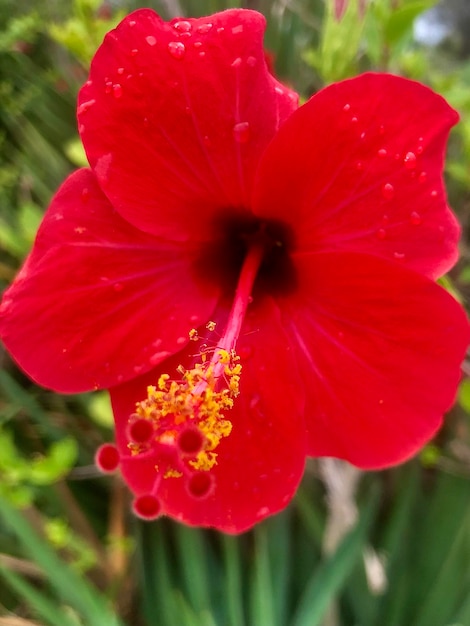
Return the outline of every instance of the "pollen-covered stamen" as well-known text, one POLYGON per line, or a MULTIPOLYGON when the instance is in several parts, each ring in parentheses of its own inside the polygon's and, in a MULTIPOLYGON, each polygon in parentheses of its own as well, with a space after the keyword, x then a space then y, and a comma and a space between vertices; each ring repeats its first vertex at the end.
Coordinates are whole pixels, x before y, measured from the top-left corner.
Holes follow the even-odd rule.
MULTIPOLYGON (((232 424, 225 414, 231 409, 238 394, 241 369, 236 351, 236 344, 251 296, 253 285, 266 248, 261 235, 254 243, 250 244, 241 271, 232 306, 223 335, 219 339, 215 348, 200 350, 200 359, 191 369, 177 368, 181 378, 173 379, 167 374, 162 374, 155 385, 147 387, 147 398, 137 403, 135 413, 130 417, 127 431, 129 442, 130 460, 141 454, 153 454, 155 460, 155 483, 148 500, 140 498, 134 508, 143 517, 147 516, 147 508, 151 509, 158 499, 157 495, 162 479, 183 477, 187 491, 193 498, 204 498, 209 496, 214 486, 214 477, 207 474, 217 463, 217 449, 221 441, 231 434, 232 424)), ((198 330, 193 329, 189 333, 190 340, 199 341, 198 330)), ((215 322, 209 322, 208 330, 215 330, 215 322)))

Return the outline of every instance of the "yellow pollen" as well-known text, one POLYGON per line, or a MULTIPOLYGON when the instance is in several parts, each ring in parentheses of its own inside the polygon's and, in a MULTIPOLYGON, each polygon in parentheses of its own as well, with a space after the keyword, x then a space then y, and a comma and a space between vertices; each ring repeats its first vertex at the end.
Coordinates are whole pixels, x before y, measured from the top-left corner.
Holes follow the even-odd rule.
POLYGON ((212 321, 210 321, 206 324, 206 328, 211 332, 215 330, 216 326, 216 322, 212 321))
POLYGON ((194 328, 189 331, 189 339, 193 341, 198 341, 199 339, 199 337, 197 329, 194 329, 194 328))
MULTIPOLYGON (((179 434, 187 426, 198 429, 202 437, 203 444, 201 450, 188 459, 189 466, 198 471, 209 471, 217 462, 217 454, 216 450, 222 439, 230 435, 232 428, 232 422, 225 417, 225 412, 233 407, 234 398, 239 394, 240 375, 242 367, 238 362, 239 358, 234 350, 228 351, 220 348, 216 348, 210 361, 206 359, 207 351, 200 354, 201 362, 196 363, 192 369, 187 370, 181 365, 176 369, 181 375, 181 380, 172 380, 168 374, 162 374, 155 385, 147 386, 147 398, 137 404, 134 416, 153 421, 156 443, 176 448, 179 434)), ((168 467, 164 471, 163 478, 183 476, 181 472, 173 467, 168 467)))
POLYGON ((178 478, 182 476, 183 475, 183 473, 173 469, 169 469, 165 472, 164 476, 165 480, 167 478, 178 478))

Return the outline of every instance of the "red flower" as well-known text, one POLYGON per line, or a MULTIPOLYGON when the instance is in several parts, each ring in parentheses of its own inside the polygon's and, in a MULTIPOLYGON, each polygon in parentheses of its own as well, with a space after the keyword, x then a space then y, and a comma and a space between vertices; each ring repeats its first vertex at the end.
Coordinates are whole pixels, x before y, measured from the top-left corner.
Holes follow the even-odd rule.
POLYGON ((253 11, 232 10, 201 19, 165 23, 149 9, 128 16, 105 40, 93 60, 89 79, 79 95, 78 120, 91 169, 74 172, 59 190, 45 216, 33 250, 12 287, 5 294, 1 308, 0 335, 19 364, 39 383, 65 393, 110 387, 115 415, 118 451, 109 444, 100 450, 97 461, 105 471, 118 466, 136 497, 134 508, 140 516, 152 518, 162 512, 187 523, 238 532, 287 505, 300 481, 306 456, 330 455, 346 459, 362 468, 381 468, 407 459, 433 436, 454 399, 462 359, 470 336, 466 318, 458 302, 432 281, 455 264, 459 227, 447 205, 441 176, 446 136, 458 117, 443 99, 422 85, 390 75, 368 74, 325 88, 296 111, 297 96, 275 80, 266 67, 262 45, 264 18, 253 11))

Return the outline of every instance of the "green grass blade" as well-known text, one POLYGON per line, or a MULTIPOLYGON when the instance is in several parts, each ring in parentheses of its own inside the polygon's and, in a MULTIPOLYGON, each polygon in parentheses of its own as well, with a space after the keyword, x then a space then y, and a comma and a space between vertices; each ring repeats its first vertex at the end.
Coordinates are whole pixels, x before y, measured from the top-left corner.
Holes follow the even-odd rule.
POLYGON ((145 522, 136 521, 138 544, 139 574, 139 584, 142 607, 147 623, 151 625, 156 624, 160 626, 173 626, 179 611, 173 583, 172 560, 169 551, 167 525, 162 521, 152 524, 145 522))
POLYGON ((291 521, 293 508, 292 506, 286 510, 279 514, 267 520, 268 536, 268 542, 270 558, 272 587, 273 593, 273 607, 277 622, 281 626, 288 622, 288 616, 287 614, 290 597, 291 587, 290 582, 293 574, 292 569, 293 529, 291 521))
POLYGON ((315 626, 319 625, 330 604, 340 590, 353 568, 361 557, 365 540, 376 509, 377 499, 374 495, 364 507, 357 525, 347 534, 333 556, 320 565, 309 581, 301 598, 290 626, 315 626))
POLYGON ((29 606, 41 619, 46 621, 48 626, 77 626, 77 622, 70 617, 53 602, 14 572, 0 565, 0 575, 5 581, 29 606))
POLYGON ((84 579, 65 564, 44 540, 39 537, 19 511, 15 509, 4 499, 0 497, 0 516, 7 527, 18 539, 28 554, 37 565, 42 568, 55 592, 64 603, 69 604, 82 616, 86 622, 87 626, 118 626, 122 624, 117 617, 109 609, 105 598, 91 587, 84 579))
POLYGON ((245 626, 242 590, 242 566, 240 550, 240 539, 225 534, 221 536, 223 550, 226 609, 227 626, 245 626))
POLYGON ((269 624, 275 626, 277 622, 273 600, 273 591, 270 560, 269 556, 267 526, 266 524, 262 524, 254 528, 255 550, 255 559, 252 574, 250 590, 250 600, 251 624, 269 624))
POLYGON ((200 613, 211 605, 210 591, 214 583, 209 575, 209 569, 208 560, 210 553, 210 547, 207 540, 208 536, 204 531, 197 529, 187 527, 179 523, 175 528, 176 545, 179 556, 179 563, 182 577, 184 581, 184 586, 189 603, 196 613, 200 613))

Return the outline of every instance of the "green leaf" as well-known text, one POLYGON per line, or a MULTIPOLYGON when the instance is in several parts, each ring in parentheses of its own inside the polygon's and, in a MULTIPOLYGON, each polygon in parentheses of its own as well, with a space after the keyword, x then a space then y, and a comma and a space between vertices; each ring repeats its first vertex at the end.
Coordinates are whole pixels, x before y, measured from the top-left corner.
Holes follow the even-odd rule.
POLYGON ((466 413, 470 414, 470 379, 464 379, 460 385, 458 397, 460 405, 466 412, 466 413))
POLYGON ((395 45, 406 35, 412 32, 413 23, 417 16, 427 9, 436 4, 437 0, 416 0, 407 3, 400 8, 392 12, 385 26, 384 32, 385 38, 389 45, 395 45))
POLYGON ((30 481, 39 485, 45 485, 54 482, 65 475, 72 467, 77 459, 78 449, 76 441, 71 438, 66 438, 52 444, 49 449, 46 456, 33 460, 30 469, 30 481))

